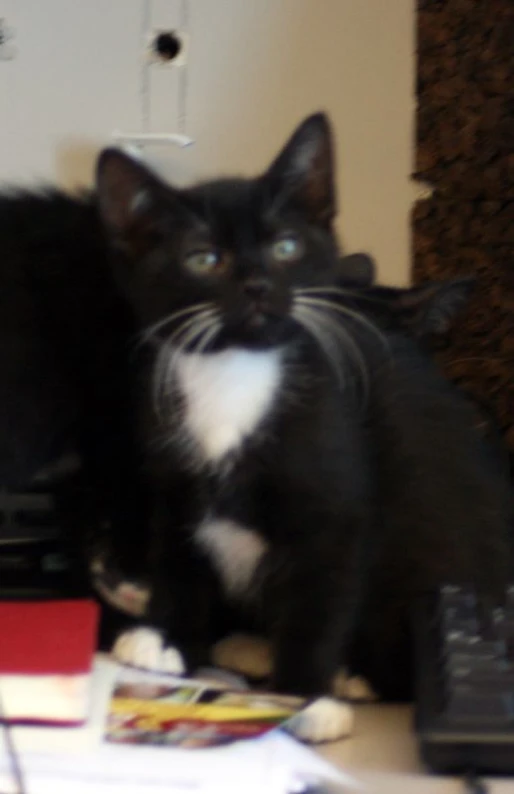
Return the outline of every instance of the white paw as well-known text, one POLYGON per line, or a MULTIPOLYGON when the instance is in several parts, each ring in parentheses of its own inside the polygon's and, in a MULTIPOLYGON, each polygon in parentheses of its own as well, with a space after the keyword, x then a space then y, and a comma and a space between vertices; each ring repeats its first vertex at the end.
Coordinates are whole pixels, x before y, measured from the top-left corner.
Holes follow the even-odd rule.
POLYGON ((142 617, 146 610, 150 596, 150 589, 143 584, 126 580, 115 570, 109 571, 105 564, 105 558, 101 555, 92 558, 90 562, 90 570, 92 586, 103 599, 109 605, 131 616, 142 617))
POLYGON ((96 591, 104 600, 108 604, 125 613, 135 617, 142 617, 146 610, 150 595, 147 589, 134 583, 126 582, 122 582, 118 585, 112 588, 108 586, 99 579, 93 579, 92 584, 96 591))
POLYGON ((269 677, 272 671, 272 660, 270 643, 262 637, 254 635, 235 634, 220 640, 211 650, 211 661, 218 667, 237 672, 248 677, 257 679, 269 677))
POLYGON ((179 650, 172 646, 163 647, 162 656, 161 669, 167 673, 178 675, 183 675, 186 671, 186 666, 183 658, 179 650))
POLYGON ((345 669, 341 668, 336 675, 334 679, 332 692, 335 697, 349 700, 357 702, 374 702, 379 698, 366 679, 359 676, 348 676, 345 669))
POLYGON ((144 669, 176 675, 181 675, 185 673, 185 664, 181 654, 177 649, 171 646, 165 647, 161 636, 156 629, 142 627, 122 633, 118 638, 113 646, 112 653, 116 660, 124 664, 144 669))
POLYGON ((286 724, 286 728, 298 738, 305 742, 314 743, 333 741, 340 739, 351 734, 353 726, 353 709, 346 703, 342 703, 328 697, 323 697, 310 704, 307 708, 297 714, 286 724))

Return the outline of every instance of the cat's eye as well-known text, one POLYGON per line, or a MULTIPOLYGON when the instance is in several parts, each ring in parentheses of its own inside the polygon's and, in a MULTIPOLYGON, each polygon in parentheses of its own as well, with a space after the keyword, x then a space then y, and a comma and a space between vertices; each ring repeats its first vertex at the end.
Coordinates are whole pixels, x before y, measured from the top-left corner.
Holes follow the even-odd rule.
POLYGON ((303 252, 303 245, 300 239, 295 235, 284 235, 275 240, 271 246, 271 255, 276 262, 283 263, 293 262, 300 258, 303 252))
POLYGON ((193 273, 200 275, 207 274, 214 271, 222 265, 223 260, 220 254, 215 249, 193 250, 184 257, 184 264, 187 269, 193 273))

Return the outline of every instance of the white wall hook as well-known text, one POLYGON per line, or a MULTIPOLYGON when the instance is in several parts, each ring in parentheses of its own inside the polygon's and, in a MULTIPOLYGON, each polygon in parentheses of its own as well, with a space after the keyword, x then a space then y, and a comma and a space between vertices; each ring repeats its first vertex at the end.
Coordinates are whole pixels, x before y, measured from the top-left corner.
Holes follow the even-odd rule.
POLYGON ((195 142, 191 137, 180 133, 147 133, 141 132, 134 133, 119 131, 113 131, 112 136, 115 143, 118 144, 136 156, 141 156, 141 149, 150 145, 165 146, 174 145, 183 148, 191 145, 195 142))

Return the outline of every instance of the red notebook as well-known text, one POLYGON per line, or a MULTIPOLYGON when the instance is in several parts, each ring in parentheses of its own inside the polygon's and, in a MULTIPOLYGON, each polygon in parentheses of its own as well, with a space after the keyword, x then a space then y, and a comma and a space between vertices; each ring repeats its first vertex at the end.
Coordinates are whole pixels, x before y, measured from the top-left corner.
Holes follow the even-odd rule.
POLYGON ((90 600, 53 600, 49 601, 12 601, 0 602, 0 692, 4 716, 9 722, 66 725, 82 724, 88 716, 89 690, 98 624, 98 606, 90 600))

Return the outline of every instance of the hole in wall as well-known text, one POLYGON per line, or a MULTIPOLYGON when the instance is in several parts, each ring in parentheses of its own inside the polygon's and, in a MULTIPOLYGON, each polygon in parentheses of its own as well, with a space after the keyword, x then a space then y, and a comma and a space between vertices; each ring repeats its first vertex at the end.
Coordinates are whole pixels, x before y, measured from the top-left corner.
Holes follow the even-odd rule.
POLYGON ((163 62, 168 63, 172 62, 181 54, 183 47, 183 42, 179 35, 174 31, 160 31, 155 36, 152 45, 153 52, 156 58, 163 62))

